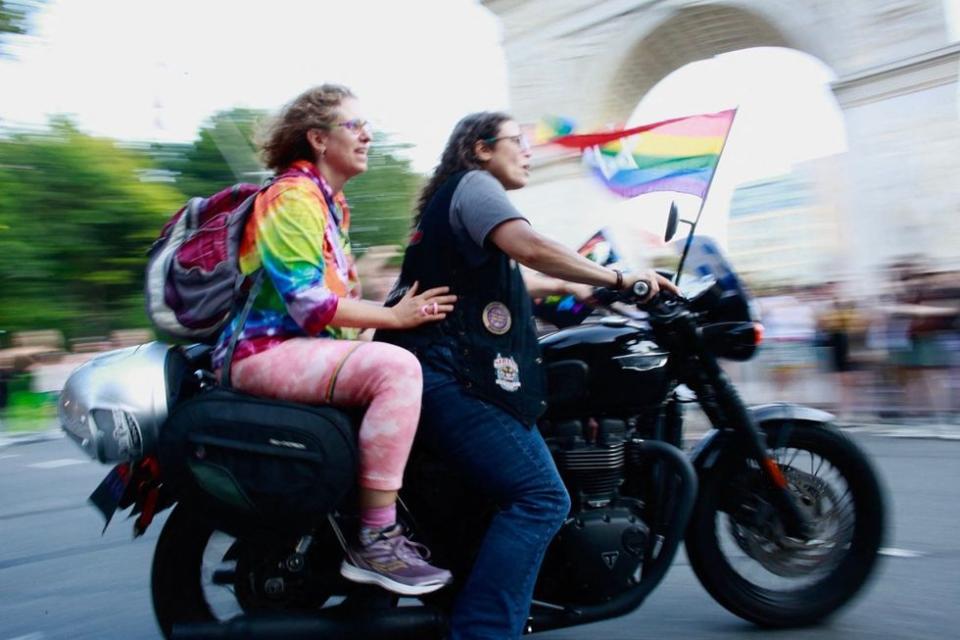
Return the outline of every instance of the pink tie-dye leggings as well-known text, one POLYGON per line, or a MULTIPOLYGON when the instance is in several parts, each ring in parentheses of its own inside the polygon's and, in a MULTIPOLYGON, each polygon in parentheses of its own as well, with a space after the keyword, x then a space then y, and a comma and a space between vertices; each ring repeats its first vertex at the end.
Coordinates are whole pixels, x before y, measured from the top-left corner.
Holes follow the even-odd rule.
POLYGON ((360 471, 359 483, 362 488, 387 491, 399 489, 418 423, 421 405, 422 373, 419 361, 408 351, 387 343, 315 338, 293 338, 267 350, 245 358, 232 366, 232 382, 237 389, 255 395, 309 404, 325 404, 367 407, 359 431, 360 471))

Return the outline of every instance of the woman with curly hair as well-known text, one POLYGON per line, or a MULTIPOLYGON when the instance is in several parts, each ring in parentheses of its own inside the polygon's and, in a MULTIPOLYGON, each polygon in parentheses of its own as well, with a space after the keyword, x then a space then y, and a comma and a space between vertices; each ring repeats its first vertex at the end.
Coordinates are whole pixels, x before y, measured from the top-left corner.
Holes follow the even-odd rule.
POLYGON ((305 92, 287 106, 273 124, 262 147, 267 166, 276 172, 276 179, 257 198, 240 246, 240 268, 247 275, 263 268, 266 276, 242 328, 235 317, 222 333, 214 353, 214 366, 221 367, 233 333, 240 331, 231 363, 233 386, 248 393, 295 402, 366 408, 359 430, 360 472, 360 531, 358 543, 349 549, 340 572, 350 580, 378 585, 401 594, 415 595, 437 590, 451 580, 449 572, 426 563, 422 546, 409 541, 396 521, 396 499, 420 415, 422 379, 420 363, 408 352, 391 345, 357 340, 360 328, 411 328, 444 320, 455 300, 446 287, 434 287, 418 293, 416 284, 391 309, 362 300, 349 240, 350 211, 341 189, 351 178, 366 171, 371 135, 367 121, 360 117, 360 105, 348 88, 327 84, 305 92))

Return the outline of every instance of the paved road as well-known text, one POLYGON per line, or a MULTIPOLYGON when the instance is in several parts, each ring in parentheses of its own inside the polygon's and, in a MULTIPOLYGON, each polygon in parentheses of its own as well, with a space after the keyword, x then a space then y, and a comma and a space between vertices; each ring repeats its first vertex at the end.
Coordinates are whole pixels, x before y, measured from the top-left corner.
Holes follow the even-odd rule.
MULTIPOLYGON (((120 519, 101 537, 102 520, 84 501, 107 468, 87 461, 71 442, 59 439, 24 445, 0 447, 0 640, 115 638, 153 640, 159 638, 150 607, 148 580, 153 547, 166 515, 161 515, 146 536, 133 542, 130 538, 130 523, 120 519)), ((778 640, 830 640, 868 638, 911 639, 955 637, 960 620, 960 508, 960 441, 894 438, 858 433, 854 437, 867 449, 879 468, 890 494, 892 516, 886 556, 870 589, 831 622, 818 628, 776 633, 778 640)), ((722 639, 759 636, 762 632, 727 613, 705 595, 682 556, 642 609, 629 616, 592 625, 536 635, 547 640, 602 638, 606 640, 689 638, 722 639)))

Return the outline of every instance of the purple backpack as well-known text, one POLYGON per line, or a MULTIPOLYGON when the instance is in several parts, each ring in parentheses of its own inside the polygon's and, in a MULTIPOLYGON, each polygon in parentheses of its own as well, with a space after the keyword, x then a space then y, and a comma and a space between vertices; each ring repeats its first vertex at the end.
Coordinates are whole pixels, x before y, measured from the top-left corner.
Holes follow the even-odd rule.
POLYGON ((169 220, 148 253, 145 286, 147 315, 158 332, 168 337, 190 341, 213 342, 229 318, 246 278, 240 271, 238 262, 239 248, 244 229, 261 187, 253 184, 240 183, 205 198, 193 198, 169 220))

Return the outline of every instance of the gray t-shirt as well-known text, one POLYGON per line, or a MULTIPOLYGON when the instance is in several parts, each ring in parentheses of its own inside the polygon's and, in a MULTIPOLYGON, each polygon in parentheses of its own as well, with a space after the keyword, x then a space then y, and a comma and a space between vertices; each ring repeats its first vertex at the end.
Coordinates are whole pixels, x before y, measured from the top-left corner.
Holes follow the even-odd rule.
POLYGON ((458 248, 469 266, 479 266, 490 256, 490 251, 486 246, 486 241, 490 232, 501 223, 514 219, 526 219, 512 204, 507 197, 506 191, 500 182, 485 170, 473 170, 463 176, 452 197, 449 222, 458 248))

